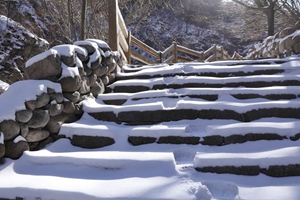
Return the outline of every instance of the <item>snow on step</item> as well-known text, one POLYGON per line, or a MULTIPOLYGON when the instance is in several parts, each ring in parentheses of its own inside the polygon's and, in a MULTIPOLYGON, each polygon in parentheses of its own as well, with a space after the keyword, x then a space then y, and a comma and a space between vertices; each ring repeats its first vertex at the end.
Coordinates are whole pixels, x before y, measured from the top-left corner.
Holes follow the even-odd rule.
POLYGON ((273 95, 283 95, 288 94, 298 96, 300 95, 300 87, 296 86, 272 86, 274 87, 251 88, 193 88, 169 89, 155 90, 145 91, 134 93, 111 93, 99 94, 97 98, 104 101, 115 100, 119 99, 120 100, 127 100, 129 99, 134 100, 151 98, 166 97, 178 97, 185 96, 208 95, 236 95, 241 94, 245 95, 250 94, 254 94, 262 96, 273 95))
POLYGON ((204 76, 208 75, 221 77, 220 76, 226 77, 227 76, 244 76, 248 74, 261 74, 265 73, 267 74, 284 73, 282 72, 290 73, 296 70, 299 70, 300 62, 299 60, 295 60, 291 61, 287 61, 282 64, 276 64, 264 65, 260 64, 252 65, 254 64, 248 65, 236 63, 238 65, 226 66, 219 66, 208 64, 188 63, 190 64, 175 64, 170 66, 166 65, 163 65, 159 67, 155 67, 140 69, 140 71, 134 72, 128 72, 125 68, 125 73, 121 72, 117 74, 117 79, 127 79, 133 77, 141 78, 150 77, 160 77, 174 75, 178 74, 189 75, 199 75, 204 76))
POLYGON ((263 152, 247 153, 207 153, 199 152, 195 155, 194 162, 194 167, 197 171, 204 172, 218 173, 220 174, 225 173, 243 175, 258 175, 262 173, 269 176, 276 177, 300 176, 300 147, 289 147, 268 151, 263 152))
POLYGON ((237 123, 222 125, 208 125, 206 128, 205 132, 203 132, 202 136, 206 136, 219 135, 225 137, 227 137, 233 135, 244 135, 250 133, 256 134, 263 133, 268 133, 277 134, 281 136, 286 136, 290 137, 295 136, 295 135, 300 133, 300 122, 298 121, 286 122, 275 121, 273 122, 255 122, 241 123, 237 123))
MULTIPOLYGON (((299 61, 299 57, 296 56, 292 57, 277 59, 270 59, 250 60, 238 60, 240 61, 233 60, 217 61, 209 63, 192 62, 188 64, 185 64, 185 65, 201 67, 210 66, 218 66, 216 67, 222 66, 223 68, 227 66, 236 66, 234 65, 247 66, 261 65, 268 66, 275 66, 290 62, 291 64, 290 65, 295 65, 292 63, 297 63, 295 62, 299 61)), ((168 67, 170 65, 166 64, 155 64, 155 65, 135 66, 129 65, 125 65, 122 69, 126 72, 135 72, 143 70, 159 69, 164 67, 168 67)), ((289 64, 288 64, 283 65, 285 66, 289 67, 289 64)))
POLYGON ((172 153, 142 152, 124 152, 104 151, 100 152, 94 151, 77 152, 57 153, 46 150, 41 150, 34 152, 25 152, 22 158, 27 160, 34 164, 41 165, 66 164, 81 166, 94 167, 106 169, 119 169, 138 168, 148 170, 153 167, 153 168, 162 167, 171 171, 175 172, 175 162, 174 157, 172 153))
POLYGON ((261 109, 278 108, 300 108, 300 100, 297 99, 293 100, 287 100, 271 101, 267 100, 259 101, 248 101, 244 102, 241 100, 230 101, 225 98, 218 101, 213 102, 207 101, 202 101, 190 99, 185 100, 161 99, 158 101, 149 102, 148 100, 142 100, 137 104, 131 104, 122 106, 108 105, 101 103, 101 100, 90 99, 83 101, 83 110, 88 113, 107 112, 112 112, 118 114, 121 112, 137 111, 144 112, 142 111, 169 110, 179 110, 183 109, 198 110, 222 110, 220 111, 228 110, 232 110, 236 112, 241 114, 253 110, 261 109))
POLYGON ((194 87, 192 88, 199 87, 201 88, 206 87, 238 87, 242 86, 247 87, 257 87, 280 86, 300 86, 300 75, 294 74, 281 74, 279 75, 258 75, 254 76, 234 77, 217 78, 213 77, 206 77, 188 76, 190 77, 182 76, 168 77, 145 79, 134 79, 128 80, 118 81, 108 86, 109 89, 115 92, 137 92, 149 90, 154 89, 175 88, 194 87))
POLYGON ((212 166, 214 167, 221 166, 237 166, 235 167, 244 166, 258 166, 261 168, 267 168, 270 166, 279 165, 300 164, 300 147, 289 147, 287 148, 280 149, 269 151, 264 152, 244 153, 217 153, 197 152, 194 159, 194 167, 197 168, 212 166))

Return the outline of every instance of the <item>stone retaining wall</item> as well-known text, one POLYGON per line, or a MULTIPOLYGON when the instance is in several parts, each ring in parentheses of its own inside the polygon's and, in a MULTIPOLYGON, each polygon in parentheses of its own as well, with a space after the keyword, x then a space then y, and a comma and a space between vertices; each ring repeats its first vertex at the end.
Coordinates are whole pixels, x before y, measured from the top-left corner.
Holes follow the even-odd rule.
POLYGON ((34 100, 24 101, 25 109, 15 111, 15 119, 6 119, 4 115, 0 124, 0 158, 4 156, 14 159, 19 158, 25 150, 37 150, 54 141, 59 138, 58 133, 62 124, 76 121, 84 114, 79 103, 86 97, 93 98, 105 91, 105 85, 114 81, 115 73, 122 67, 123 63, 120 54, 116 52, 112 52, 108 45, 104 41, 88 39, 90 40, 79 41, 71 45, 62 45, 56 46, 43 53, 35 56, 27 61, 23 74, 25 79, 44 80, 49 80, 60 85, 62 92, 58 93, 52 88, 47 88, 47 91, 39 95, 34 100))
POLYGON ((246 59, 267 58, 287 57, 292 55, 295 54, 300 54, 300 21, 299 21, 292 27, 288 27, 277 33, 273 36, 270 36, 260 43, 255 44, 249 51, 245 58, 246 59))

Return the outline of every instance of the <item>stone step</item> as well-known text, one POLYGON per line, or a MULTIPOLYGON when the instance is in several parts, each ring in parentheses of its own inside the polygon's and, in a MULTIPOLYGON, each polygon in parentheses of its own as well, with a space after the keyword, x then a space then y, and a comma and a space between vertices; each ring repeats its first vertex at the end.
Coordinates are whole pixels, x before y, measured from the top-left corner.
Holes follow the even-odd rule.
POLYGON ((139 100, 150 99, 157 100, 163 98, 180 99, 189 97, 187 98, 203 99, 209 101, 215 101, 221 98, 225 95, 229 95, 234 98, 239 100, 260 98, 272 100, 281 100, 285 99, 288 100, 295 99, 300 97, 300 87, 296 86, 273 86, 275 87, 254 88, 234 88, 236 89, 228 88, 191 88, 173 89, 169 89, 155 90, 133 93, 119 93, 99 94, 97 99, 101 99, 105 104, 114 105, 123 105, 132 101, 136 101, 137 104, 139 100))
POLYGON ((128 136, 128 141, 134 146, 153 143, 164 144, 183 144, 198 145, 198 144, 214 146, 222 146, 232 144, 244 143, 249 141, 270 140, 281 140, 288 139, 294 141, 299 140, 300 136, 300 122, 259 122, 237 123, 222 125, 205 125, 201 124, 193 125, 188 125, 182 124, 179 120, 178 125, 168 126, 158 125, 160 126, 140 126, 132 128, 128 136))
POLYGON ((106 93, 134 93, 143 91, 163 89, 172 88, 172 89, 189 88, 221 88, 225 87, 234 88, 242 87, 255 88, 275 86, 300 86, 300 75, 289 74, 287 75, 259 75, 255 76, 235 77, 220 78, 210 77, 202 77, 192 76, 188 77, 182 76, 159 78, 145 79, 147 80, 138 79, 118 81, 106 87, 106 93))
POLYGON ((289 147, 270 151, 263 152, 245 153, 207 153, 199 152, 195 155, 194 162, 194 167, 197 171, 202 172, 206 172, 222 174, 225 173, 229 174, 246 175, 258 175, 262 173, 269 176, 277 177, 300 176, 300 147, 289 147))
POLYGON ((131 71, 127 69, 123 72, 118 73, 115 80, 143 79, 158 78, 163 77, 186 76, 198 76, 221 77, 229 77, 259 75, 268 75, 286 73, 292 73, 292 72, 300 69, 300 61, 291 60, 283 63, 277 64, 268 65, 264 64, 255 64, 257 65, 249 64, 243 64, 238 62, 233 65, 227 66, 229 65, 218 65, 196 63, 183 64, 165 65, 161 65, 160 67, 154 66, 145 68, 141 68, 137 71, 131 71))
MULTIPOLYGON (((188 63, 187 65, 191 64, 195 66, 207 67, 208 65, 211 66, 220 66, 224 67, 229 66, 243 65, 245 66, 262 65, 266 66, 273 65, 280 65, 289 62, 293 61, 292 62, 296 61, 296 62, 300 59, 297 57, 291 57, 287 58, 275 59, 270 59, 250 60, 233 60, 217 61, 209 63, 201 63, 197 62, 193 63, 188 63)), ((144 70, 155 69, 159 69, 165 67, 172 66, 175 64, 167 64, 163 64, 145 65, 141 66, 137 65, 126 65, 122 67, 123 72, 127 73, 138 72, 144 70)))
POLYGON ((177 121, 185 119, 193 120, 196 119, 230 119, 242 122, 249 122, 263 118, 273 117, 284 118, 291 118, 300 119, 300 102, 298 99, 294 100, 264 101, 233 101, 219 100, 214 102, 208 101, 202 101, 190 99, 180 100, 170 99, 153 102, 149 101, 141 102, 137 104, 133 104, 122 106, 106 105, 100 100, 89 99, 83 102, 83 110, 93 117, 98 120, 115 122, 118 123, 124 123, 130 125, 154 124, 171 121, 177 121))
POLYGON ((54 152, 47 150, 39 150, 41 151, 29 152, 24 152, 22 158, 34 165, 44 165, 64 164, 80 166, 85 167, 94 167, 103 169, 108 170, 121 170, 128 169, 149 170, 149 168, 156 169, 163 168, 167 168, 171 171, 175 172, 175 160, 172 152, 166 152, 168 153, 160 152, 127 152, 105 151, 100 152, 98 151, 87 151, 65 152, 54 152))
POLYGON ((278 118, 273 118, 258 122, 250 122, 244 123, 231 120, 201 120, 199 119, 192 122, 190 121, 183 120, 175 122, 165 122, 161 124, 154 125, 130 126, 119 125, 114 123, 108 123, 98 122, 87 114, 84 114, 83 118, 76 122, 69 124, 64 124, 61 128, 59 134, 70 139, 72 144, 83 148, 99 148, 111 145, 118 145, 118 141, 123 143, 127 141, 132 145, 135 146, 154 143, 159 144, 179 144, 198 145, 223 146, 231 144, 235 144, 264 140, 275 141, 284 140, 297 141, 300 137, 300 121, 289 119, 285 120, 278 118), (121 141, 118 134, 122 131, 122 139, 121 141))

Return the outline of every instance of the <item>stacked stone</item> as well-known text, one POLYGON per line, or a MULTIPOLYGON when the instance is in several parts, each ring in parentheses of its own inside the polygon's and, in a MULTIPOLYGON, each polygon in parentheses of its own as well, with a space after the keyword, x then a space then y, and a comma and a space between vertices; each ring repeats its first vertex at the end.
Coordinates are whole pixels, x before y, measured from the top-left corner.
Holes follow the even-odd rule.
POLYGON ((61 92, 55 92, 55 89, 47 87, 47 91, 37 96, 35 100, 25 101, 25 109, 19 110, 15 112, 15 119, 3 120, 0 124, 0 158, 4 156, 14 159, 19 158, 25 150, 37 150, 42 148, 47 144, 52 142, 59 138, 58 133, 63 123, 70 123, 80 119, 83 113, 81 109, 80 103, 84 98, 89 97, 93 98, 105 92, 105 85, 109 84, 114 81, 114 73, 122 67, 123 63, 120 54, 116 52, 112 52, 109 46, 101 40, 90 39, 83 41, 79 41, 71 45, 58 45, 28 60, 23 71, 24 79, 47 80, 60 84, 61 92))
POLYGON ((110 47, 104 42, 99 40, 89 39, 88 40, 75 42, 74 45, 62 45, 56 46, 45 52, 34 57, 27 62, 24 71, 24 79, 47 80, 60 84, 62 92, 57 94, 54 89, 48 88, 47 92, 37 96, 36 100, 25 101, 25 105, 26 109, 15 112, 15 120, 5 120, 0 123, 0 157, 4 156, 15 159, 19 158, 25 150, 37 150, 54 141, 59 138, 58 133, 63 123, 70 123, 79 119, 83 113, 80 106, 80 102, 87 97, 95 97, 105 91, 105 85, 109 84, 114 81, 114 75, 123 65, 122 59, 119 53, 111 51, 110 47))
POLYGON ((54 128, 58 129, 58 125, 51 124, 51 118, 56 117, 62 118, 62 121, 65 120, 64 115, 66 111, 64 104, 65 102, 62 93, 58 93, 54 90, 48 87, 47 92, 37 96, 35 100, 30 100, 25 102, 25 109, 19 110, 15 112, 15 119, 3 120, 0 124, 0 157, 4 156, 9 158, 16 159, 20 157, 25 150, 37 150, 42 148, 46 145, 54 141, 58 138, 57 131, 52 132, 54 128))
POLYGON ((277 33, 273 36, 271 36, 267 37, 262 43, 255 44, 252 49, 250 49, 246 57, 247 59, 264 58, 275 58, 279 57, 281 58, 290 56, 294 54, 300 54, 300 21, 299 21, 292 27, 288 27, 277 33))

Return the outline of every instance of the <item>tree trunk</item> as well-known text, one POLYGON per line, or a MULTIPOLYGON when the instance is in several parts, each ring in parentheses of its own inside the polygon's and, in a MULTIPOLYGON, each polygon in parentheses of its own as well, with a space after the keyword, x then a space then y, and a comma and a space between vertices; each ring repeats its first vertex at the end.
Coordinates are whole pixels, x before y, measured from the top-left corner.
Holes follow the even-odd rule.
POLYGON ((71 0, 68 0, 68 18, 69 22, 70 36, 71 41, 72 39, 72 33, 75 40, 75 41, 79 40, 77 38, 77 36, 74 23, 73 18, 73 10, 71 2, 71 0))
POLYGON ((87 0, 82 0, 82 4, 81 19, 81 31, 80 40, 84 40, 85 38, 85 33, 86 17, 86 12, 87 4, 87 0))
POLYGON ((274 35, 275 18, 275 10, 274 8, 276 4, 277 3, 269 1, 270 3, 270 4, 267 11, 268 27, 268 36, 270 36, 274 35))

